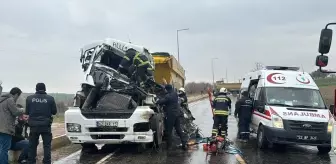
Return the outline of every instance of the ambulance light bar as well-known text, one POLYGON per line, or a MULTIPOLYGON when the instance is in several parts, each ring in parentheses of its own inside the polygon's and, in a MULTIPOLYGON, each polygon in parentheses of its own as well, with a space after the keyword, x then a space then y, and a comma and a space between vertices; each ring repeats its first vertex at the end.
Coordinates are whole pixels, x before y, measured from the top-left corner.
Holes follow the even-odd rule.
POLYGON ((266 66, 265 69, 268 70, 286 70, 297 71, 301 68, 297 67, 293 67, 279 66, 266 66))

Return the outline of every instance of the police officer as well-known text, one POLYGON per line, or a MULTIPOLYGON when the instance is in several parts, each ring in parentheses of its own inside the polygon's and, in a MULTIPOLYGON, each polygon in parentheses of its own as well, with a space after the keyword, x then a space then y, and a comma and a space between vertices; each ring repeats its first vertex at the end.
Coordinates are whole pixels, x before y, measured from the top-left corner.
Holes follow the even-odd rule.
POLYGON ((39 141, 39 136, 41 135, 43 142, 44 155, 43 162, 45 164, 51 164, 51 144, 52 138, 51 125, 53 121, 52 116, 57 113, 57 109, 56 104, 54 98, 46 93, 46 87, 44 83, 38 83, 36 86, 36 93, 27 97, 26 102, 26 111, 29 116, 28 120, 28 124, 30 128, 29 140, 29 144, 28 163, 31 164, 36 164, 36 156, 37 148, 39 141))
POLYGON ((239 118, 238 124, 239 128, 238 132, 239 138, 237 139, 242 139, 246 143, 249 138, 249 131, 250 131, 249 127, 251 120, 253 110, 252 101, 248 96, 248 92, 247 91, 243 91, 242 94, 242 98, 240 99, 236 102, 234 116, 239 118))
POLYGON ((192 120, 196 120, 195 119, 192 114, 190 110, 189 109, 188 104, 188 100, 187 96, 185 92, 185 89, 184 88, 180 88, 178 92, 178 95, 181 100, 181 106, 186 109, 189 115, 191 116, 192 120))
POLYGON ((221 126, 221 128, 220 135, 224 137, 227 133, 228 126, 227 124, 228 120, 229 108, 231 108, 231 100, 227 95, 227 89, 225 88, 221 88, 218 93, 218 95, 216 95, 212 103, 212 107, 214 110, 214 122, 212 132, 212 136, 217 136, 218 134, 218 130, 220 124, 221 126))
POLYGON ((125 55, 120 64, 118 70, 123 73, 123 72, 130 77, 133 82, 137 82, 143 88, 148 79, 153 81, 153 71, 153 67, 150 63, 148 57, 143 54, 138 52, 131 48, 127 50, 125 55))
POLYGON ((174 127, 175 129, 177 134, 180 138, 182 143, 182 149, 186 150, 187 149, 186 142, 184 135, 181 128, 180 118, 182 114, 179 108, 178 99, 178 95, 174 90, 172 85, 169 84, 165 86, 167 93, 163 98, 158 100, 156 103, 160 105, 164 105, 164 110, 166 118, 166 126, 167 144, 167 148, 170 149, 172 145, 172 131, 174 127))

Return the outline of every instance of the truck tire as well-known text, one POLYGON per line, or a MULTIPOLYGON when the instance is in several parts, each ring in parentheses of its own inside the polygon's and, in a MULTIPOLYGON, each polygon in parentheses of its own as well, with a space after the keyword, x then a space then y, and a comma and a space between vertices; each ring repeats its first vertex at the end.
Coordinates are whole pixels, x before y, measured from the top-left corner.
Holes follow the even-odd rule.
POLYGON ((260 125, 258 129, 257 136, 257 147, 260 149, 264 149, 268 148, 268 145, 269 143, 266 137, 265 138, 264 129, 263 125, 260 125))
POLYGON ((328 154, 331 150, 332 149, 331 146, 317 146, 317 148, 320 154, 328 154))
POLYGON ((156 148, 160 148, 162 144, 163 130, 164 130, 163 125, 163 120, 161 116, 160 118, 160 114, 155 114, 151 119, 151 129, 154 131, 153 136, 153 143, 156 148))

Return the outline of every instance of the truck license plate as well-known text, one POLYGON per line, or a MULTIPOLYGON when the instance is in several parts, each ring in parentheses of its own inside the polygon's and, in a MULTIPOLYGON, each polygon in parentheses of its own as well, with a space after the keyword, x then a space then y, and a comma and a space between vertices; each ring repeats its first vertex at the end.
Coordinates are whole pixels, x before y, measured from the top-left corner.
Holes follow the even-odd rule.
POLYGON ((118 121, 98 121, 96 122, 97 126, 98 127, 117 127, 118 125, 118 121))
POLYGON ((297 135, 297 139, 300 140, 317 140, 317 136, 309 136, 301 135, 297 135))

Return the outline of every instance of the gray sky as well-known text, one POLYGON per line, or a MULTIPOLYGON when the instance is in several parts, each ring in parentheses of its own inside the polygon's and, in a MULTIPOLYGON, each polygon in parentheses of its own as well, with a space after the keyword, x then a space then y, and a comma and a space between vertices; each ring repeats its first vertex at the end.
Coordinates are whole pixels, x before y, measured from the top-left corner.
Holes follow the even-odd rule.
MULTIPOLYGON (((303 66, 307 72, 315 69, 314 63, 317 50, 320 31, 328 21, 336 21, 335 16, 336 0, 328 0, 321 1, 313 0, 182 0, 52 0, 0 0, 0 55, 2 61, 0 65, 0 78, 6 91, 15 86, 21 87, 24 92, 33 92, 37 82, 46 82, 48 92, 60 92, 73 93, 79 89, 79 83, 83 77, 79 61, 79 48, 92 41, 109 37, 127 41, 129 36, 134 43, 147 47, 152 51, 166 51, 177 55, 176 40, 176 29, 189 28, 191 29, 180 33, 180 59, 186 71, 187 81, 212 81, 211 66, 211 58, 216 56, 220 59, 215 61, 215 73, 216 79, 225 77, 225 71, 227 67, 229 81, 240 78, 255 66, 255 62, 260 62, 266 65, 292 65, 303 66)), ((332 47, 331 53, 335 52, 336 45, 332 47)), ((331 59, 330 64, 334 63, 335 59, 331 59)))

